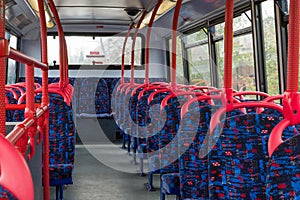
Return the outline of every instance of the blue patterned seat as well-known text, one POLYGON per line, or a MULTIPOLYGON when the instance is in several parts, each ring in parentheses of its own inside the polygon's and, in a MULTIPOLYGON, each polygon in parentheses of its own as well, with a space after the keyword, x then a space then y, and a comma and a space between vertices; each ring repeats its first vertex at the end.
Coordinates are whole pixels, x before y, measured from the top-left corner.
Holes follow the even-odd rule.
MULTIPOLYGON (((174 174, 174 176, 180 176, 180 195, 182 199, 209 199, 208 186, 208 157, 206 156, 202 158, 199 157, 200 152, 205 152, 205 148, 207 148, 207 144, 208 140, 205 140, 205 136, 207 135, 211 117, 211 113, 216 112, 214 111, 220 107, 218 106, 211 106, 206 103, 208 102, 196 102, 191 105, 188 113, 186 113, 184 117, 181 121, 179 133, 179 155, 180 157, 179 174, 174 174)), ((235 110, 227 115, 236 115, 243 114, 239 110, 235 110)))
MULTIPOLYGON (((147 110, 147 101, 151 91, 149 91, 144 95, 142 97, 139 101, 138 97, 140 93, 144 88, 145 87, 142 87, 137 90, 133 96, 130 96, 129 103, 129 110, 131 119, 134 123, 129 128, 135 131, 131 133, 131 146, 133 153, 133 163, 136 164, 136 153, 139 145, 140 145, 142 146, 138 149, 142 149, 147 145, 142 145, 146 143, 146 134, 139 130, 140 125, 141 126, 146 126, 147 124, 146 114, 145 110, 147 110)), ((143 175, 142 165, 142 161, 140 158, 140 175, 143 175)))
POLYGON ((104 79, 99 79, 99 81, 97 85, 96 91, 94 97, 95 95, 95 104, 96 116, 99 117, 109 117, 110 115, 110 96, 108 88, 106 83, 104 79))
POLYGON ((161 190, 163 190, 163 194, 167 194, 168 195, 170 194, 180 196, 180 178, 179 173, 167 173, 169 174, 164 174, 161 178, 161 190))
POLYGON ((97 85, 97 80, 94 78, 83 78, 81 84, 81 88, 79 96, 79 103, 78 101, 79 107, 79 114, 83 116, 95 116, 96 112, 95 111, 95 106, 92 102, 92 97, 93 99, 96 89, 97 85))
POLYGON ((110 96, 109 103, 110 113, 112 112, 111 105, 112 96, 114 92, 115 87, 119 84, 119 80, 121 79, 117 78, 106 78, 105 80, 108 87, 109 94, 110 96))
MULTIPOLYGON (((266 190, 267 164, 269 160, 267 152, 267 144, 269 135, 273 128, 281 120, 278 116, 266 114, 246 114, 244 115, 234 116, 221 121, 214 131, 214 134, 210 142, 216 143, 209 154, 209 197, 212 199, 266 199, 266 190)), ((287 134, 286 137, 291 136, 287 134)))
MULTIPOLYGON (((8 100, 8 103, 11 104, 17 104, 17 100, 16 100, 11 92, 7 91, 5 91, 5 94, 8 100)), ((15 112, 14 110, 6 110, 6 120, 7 122, 11 122, 13 121, 13 117, 15 112)))
POLYGON ((57 199, 63 199, 63 195, 64 185, 69 184, 73 184, 72 175, 74 164, 75 147, 76 139, 76 131, 74 122, 73 118, 72 105, 68 106, 64 101, 63 97, 57 94, 50 93, 49 96, 50 101, 49 124, 49 164, 50 182, 50 186, 56 186, 56 193, 57 199))
POLYGON ((10 191, 6 189, 2 186, 0 184, 0 199, 6 199, 13 200, 17 200, 17 199, 10 191))
MULTIPOLYGON (((178 141, 176 137, 180 122, 180 113, 181 107, 180 100, 185 102, 185 98, 180 99, 176 98, 171 98, 165 107, 166 115, 166 120, 161 124, 157 123, 157 128, 164 127, 156 133, 152 133, 152 137, 148 139, 147 145, 148 151, 151 150, 150 154, 148 158, 149 164, 148 185, 152 188, 152 174, 157 173, 163 174, 172 173, 178 173, 179 169, 178 152, 178 141)), ((156 96, 150 104, 151 109, 150 111, 151 116, 158 122, 162 116, 160 112, 160 106, 156 107, 152 107, 156 104, 160 105, 162 100, 170 93, 164 93, 156 96)), ((174 189, 168 191, 177 191, 174 187, 175 184, 165 182, 161 182, 161 197, 163 200, 165 194, 170 194, 162 187, 164 184, 165 189, 169 188, 174 188, 174 189)), ((171 180, 166 177, 162 180, 171 180)), ((172 179, 175 180, 176 178, 172 179)))
POLYGON ((50 164, 49 168, 50 172, 50 185, 54 186, 58 185, 71 184, 73 183, 72 178, 72 173, 74 165, 74 159, 76 136, 76 131, 74 121, 73 119, 72 106, 68 106, 60 95, 50 93, 50 98, 49 133, 50 164))
POLYGON ((205 145, 203 144, 205 136, 208 134, 208 130, 211 117, 211 113, 219 106, 211 106, 206 103, 200 102, 196 102, 191 105, 188 113, 183 117, 179 132, 179 141, 180 163, 179 173, 180 177, 180 195, 182 199, 208 199, 208 163, 207 156, 203 158, 199 158, 199 153, 201 148, 204 148, 205 145))
MULTIPOLYGON (((114 97, 115 102, 113 102, 114 104, 114 109, 116 121, 117 126, 120 128, 120 133, 122 136, 122 148, 125 149, 126 147, 125 143, 128 142, 127 147, 128 148, 130 149, 130 138, 128 134, 126 132, 125 134, 125 129, 128 128, 125 124, 125 115, 126 107, 124 102, 126 101, 125 90, 123 92, 119 91, 117 92, 115 89, 114 94, 115 94, 114 97)), ((128 111, 128 108, 127 109, 128 111)))
POLYGON ((286 135, 288 133, 291 135, 297 135, 288 139, 285 138, 283 143, 276 149, 270 159, 268 167, 267 188, 266 190, 267 198, 271 200, 280 199, 300 199, 300 164, 299 166, 300 161, 299 157, 300 153, 300 141, 299 128, 298 126, 295 132, 295 129, 285 130, 286 135))

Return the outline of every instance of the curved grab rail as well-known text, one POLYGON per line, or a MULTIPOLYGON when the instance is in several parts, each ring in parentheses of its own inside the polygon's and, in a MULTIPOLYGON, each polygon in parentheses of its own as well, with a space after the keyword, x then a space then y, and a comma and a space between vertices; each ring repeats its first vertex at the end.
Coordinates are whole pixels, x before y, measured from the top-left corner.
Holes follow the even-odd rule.
POLYGON ((192 90, 200 90, 204 92, 208 92, 210 90, 217 90, 217 88, 216 87, 208 86, 202 86, 192 85, 194 86, 189 89, 192 90))
POLYGON ((189 108, 191 104, 197 101, 212 101, 214 99, 221 100, 221 96, 219 95, 207 95, 205 96, 199 96, 188 101, 182 106, 181 111, 181 118, 183 118, 188 111, 189 113, 189 108))
POLYGON ((14 99, 18 100, 19 97, 17 93, 13 90, 9 88, 5 88, 5 90, 12 93, 14 98, 14 99))
MULTIPOLYGON (((188 98, 190 99, 194 97, 192 96, 205 96, 207 95, 201 92, 189 92, 185 91, 187 92, 177 92, 173 93, 173 92, 164 98, 161 103, 161 110, 163 110, 166 105, 167 107, 168 102, 171 98, 175 98, 179 96, 189 96, 188 98)), ((210 103, 212 103, 211 101, 210 103)))
POLYGON ((268 142, 268 150, 270 157, 277 147, 283 142, 281 137, 284 129, 289 125, 295 125, 300 123, 300 93, 298 92, 299 66, 299 45, 300 23, 299 25, 300 17, 300 2, 297 0, 290 0, 289 22, 288 43, 288 54, 287 87, 283 97, 283 114, 285 119, 274 128, 271 133, 270 138, 268 142))
POLYGON ((171 87, 168 88, 166 88, 159 90, 158 90, 152 93, 148 98, 148 104, 150 104, 153 99, 154 99, 156 95, 161 94, 159 93, 170 92, 171 94, 174 93, 182 93, 187 91, 181 89, 173 90, 172 91, 171 87))
MULTIPOLYGON (((142 99, 141 98, 144 94, 146 92, 150 90, 162 90, 166 89, 166 87, 158 85, 156 86, 157 85, 153 86, 152 85, 148 86, 147 88, 145 88, 141 91, 140 92, 138 96, 138 100, 142 99)), ((151 96, 150 94, 149 98, 151 96)))
POLYGON ((1 148, 3 149, 0 153, 0 161, 1 171, 0 180, 0 184, 11 192, 17 199, 22 200, 34 200, 34 188, 32 179, 30 171, 25 160, 15 147, 6 139, 1 135, 0 140, 1 148))
MULTIPOLYGON (((25 93, 24 90, 23 91, 20 87, 12 85, 8 85, 4 86, 8 89, 8 88, 12 88, 18 90, 21 94, 21 96, 25 93)), ((15 98, 18 100, 19 97, 15 98)), ((17 96, 18 96, 18 95, 17 94, 17 96)))
MULTIPOLYGON (((273 109, 278 111, 281 113, 283 113, 283 108, 280 106, 276 104, 272 104, 267 102, 259 101, 261 102, 241 102, 233 104, 233 109, 247 108, 256 107, 261 107, 273 109)), ((221 119, 221 116, 226 112, 227 112, 226 108, 222 108, 218 110, 217 110, 215 114, 212 116, 210 124, 210 130, 211 136, 218 123, 220 123, 221 119)))
POLYGON ((276 100, 282 100, 284 95, 276 95, 274 96, 270 96, 264 99, 263 101, 270 102, 272 102, 276 100))
POLYGON ((233 94, 234 98, 235 96, 239 96, 242 100, 244 98, 241 96, 249 95, 253 95, 265 97, 265 98, 270 97, 270 95, 264 92, 256 91, 238 91, 234 93, 233 94))
POLYGON ((131 90, 136 88, 137 87, 141 85, 136 83, 132 83, 127 86, 129 87, 126 87, 125 95, 128 95, 131 90))
POLYGON ((148 98, 148 104, 150 104, 152 102, 156 95, 160 94, 161 93, 169 92, 172 91, 168 88, 163 88, 165 89, 158 90, 150 94, 150 96, 148 98))
POLYGON ((65 52, 66 48, 65 47, 65 41, 64 34, 62 26, 60 22, 60 19, 54 3, 53 0, 48 0, 49 7, 53 15, 57 25, 58 34, 59 38, 59 49, 60 71, 60 86, 63 87, 67 82, 68 84, 68 80, 69 79, 65 80, 66 76, 66 70, 68 67, 65 62, 65 58, 67 55, 65 52))

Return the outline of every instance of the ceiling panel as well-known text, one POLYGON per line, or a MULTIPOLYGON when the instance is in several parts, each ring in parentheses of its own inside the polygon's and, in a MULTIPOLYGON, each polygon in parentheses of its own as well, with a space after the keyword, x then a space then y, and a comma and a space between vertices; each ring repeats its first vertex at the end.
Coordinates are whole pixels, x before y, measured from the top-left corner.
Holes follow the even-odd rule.
POLYGON ((86 7, 84 6, 95 7, 99 6, 106 7, 120 7, 124 8, 125 7, 129 7, 144 8, 145 4, 147 1, 149 2, 152 0, 75 0, 77 1, 71 0, 54 0, 55 3, 57 7, 63 6, 67 6, 86 7))
POLYGON ((130 18, 124 10, 125 9, 109 8, 101 8, 95 7, 91 8, 79 7, 71 7, 65 8, 67 7, 61 7, 63 8, 58 8, 59 15, 61 20, 69 20, 76 19, 85 20, 83 19, 90 20, 100 19, 104 20, 108 19, 115 20, 122 20, 120 21, 126 20, 130 20, 130 18))

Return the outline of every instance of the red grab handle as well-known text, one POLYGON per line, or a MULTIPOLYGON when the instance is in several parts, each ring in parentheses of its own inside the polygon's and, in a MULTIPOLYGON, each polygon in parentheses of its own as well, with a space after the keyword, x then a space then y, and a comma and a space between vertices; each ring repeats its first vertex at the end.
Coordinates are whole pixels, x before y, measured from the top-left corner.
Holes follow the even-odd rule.
POLYGON ((0 183, 3 187, 9 190, 17 199, 22 200, 34 200, 34 188, 32 179, 30 171, 24 158, 10 142, 1 135, 0 140, 1 148, 6 150, 4 151, 0 151, 0 164, 1 168, 0 183))

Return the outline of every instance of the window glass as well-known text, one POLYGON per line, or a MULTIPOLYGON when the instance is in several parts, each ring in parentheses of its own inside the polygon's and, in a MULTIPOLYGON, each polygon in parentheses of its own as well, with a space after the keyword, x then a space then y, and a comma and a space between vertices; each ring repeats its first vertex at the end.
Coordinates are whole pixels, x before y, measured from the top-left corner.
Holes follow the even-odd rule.
MULTIPOLYGON (((251 27, 251 11, 247 11, 246 13, 243 13, 239 16, 234 18, 233 25, 233 30, 236 31, 244 28, 251 27)), ((215 27, 214 32, 215 30, 214 36, 223 36, 224 34, 225 22, 215 25, 215 27)))
POLYGON ((189 70, 190 80, 191 84, 204 85, 211 85, 210 67, 209 60, 208 44, 204 44, 206 45, 195 46, 197 47, 190 48, 187 50, 188 60, 189 70))
MULTIPOLYGON (((253 56, 253 52, 252 35, 248 34, 237 37, 234 37, 233 44, 233 48, 232 77, 232 82, 233 89, 240 91, 246 90, 250 91, 251 90, 256 90, 255 83, 254 63, 253 56)), ((224 73, 224 44, 223 40, 216 42, 217 61, 219 80, 219 86, 224 87, 223 81, 224 73)))
POLYGON ((224 75, 224 44, 223 40, 219 40, 221 41, 216 42, 216 57, 217 61, 216 65, 217 63, 218 80, 218 84, 221 89, 224 86, 223 81, 224 83, 223 79, 224 75))
POLYGON ((201 30, 199 31, 189 35, 184 38, 185 44, 187 46, 192 45, 198 42, 203 41, 207 41, 208 38, 206 37, 208 37, 206 32, 203 30, 201 30))
POLYGON ((48 55, 48 61, 50 66, 54 66, 54 63, 56 63, 56 65, 59 65, 59 41, 58 37, 48 36, 47 39, 48 55))
MULTIPOLYGON (((11 84, 15 83, 16 79, 16 74, 17 64, 15 60, 9 59, 8 58, 7 67, 8 65, 7 70, 7 84, 11 84)), ((15 49, 17 49, 17 40, 18 40, 16 36, 12 35, 10 37, 9 43, 10 41, 10 47, 11 47, 15 49)))
MULTIPOLYGON (((182 84, 186 84, 186 80, 184 76, 183 62, 182 47, 182 43, 180 37, 177 37, 176 50, 176 78, 177 83, 182 84)), ((172 62, 172 41, 170 38, 169 42, 170 64, 170 68, 171 70, 172 62)))
MULTIPOLYGON (((122 49, 125 37, 98 37, 76 36, 67 36, 66 39, 68 50, 68 54, 69 64, 84 64, 88 65, 117 64, 121 64, 122 49)), ((59 59, 58 50, 58 36, 55 40, 53 37, 49 37, 49 43, 53 43, 49 47, 49 63, 52 64, 54 59, 58 63, 59 59)), ((140 65, 141 63, 141 57, 142 41, 139 36, 136 41, 135 48, 135 64, 140 65)), ((125 64, 131 64, 131 51, 132 39, 128 37, 125 53, 125 64)))
POLYGON ((278 72, 277 53, 276 38, 275 25, 274 6, 274 2, 273 0, 269 0, 262 3, 263 19, 264 37, 264 41, 266 64, 266 71, 267 79, 268 93, 271 95, 275 95, 279 94, 279 79, 278 72))

